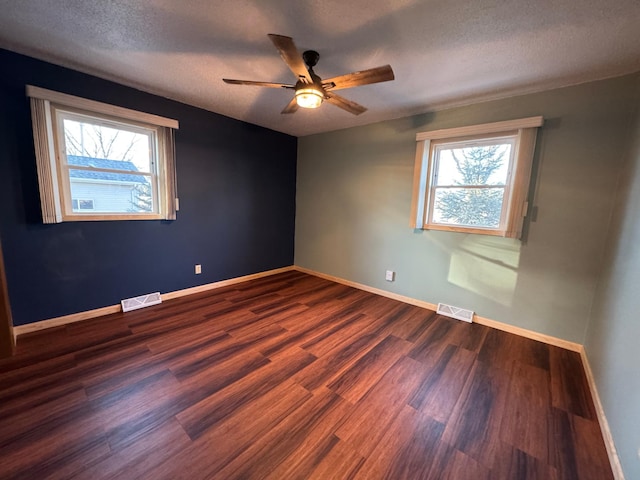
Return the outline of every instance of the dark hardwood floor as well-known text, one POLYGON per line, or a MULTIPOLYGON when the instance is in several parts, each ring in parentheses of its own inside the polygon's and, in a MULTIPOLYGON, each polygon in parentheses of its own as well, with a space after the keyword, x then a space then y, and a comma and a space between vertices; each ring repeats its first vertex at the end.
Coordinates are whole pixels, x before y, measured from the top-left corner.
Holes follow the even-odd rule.
POLYGON ((20 337, 15 358, 0 361, 0 478, 154 479, 470 479, 613 479, 579 354, 479 325, 453 321, 422 309, 297 272, 286 273, 171 301, 127 314, 116 314, 20 337))

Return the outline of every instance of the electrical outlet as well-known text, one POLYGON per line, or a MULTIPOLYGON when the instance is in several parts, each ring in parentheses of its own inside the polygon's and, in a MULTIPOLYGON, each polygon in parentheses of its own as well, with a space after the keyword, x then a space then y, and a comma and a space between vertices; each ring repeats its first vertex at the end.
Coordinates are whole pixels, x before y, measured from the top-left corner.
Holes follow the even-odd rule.
POLYGON ((201 274, 202 272, 202 268, 200 264, 196 264, 195 267, 195 274, 201 274))
POLYGON ((389 282, 393 282, 395 279, 395 272, 390 270, 387 270, 385 276, 385 280, 389 282))

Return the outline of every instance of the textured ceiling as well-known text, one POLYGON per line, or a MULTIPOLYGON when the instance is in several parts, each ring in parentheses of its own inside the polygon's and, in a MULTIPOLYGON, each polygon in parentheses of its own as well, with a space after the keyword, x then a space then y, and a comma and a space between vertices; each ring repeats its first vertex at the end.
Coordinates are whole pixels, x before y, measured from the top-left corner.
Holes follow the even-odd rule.
POLYGON ((282 0, 20 0, 0 0, 0 47, 40 58, 238 119, 297 136, 345 128, 445 107, 551 88, 628 73, 640 70, 640 0, 339 0, 286 1, 282 0), (315 72, 325 78, 391 63, 396 75, 396 81, 339 91, 341 95, 370 109, 357 117, 326 103, 316 110, 300 110, 291 116, 279 114, 293 94, 285 90, 223 84, 221 77, 292 83, 296 81, 267 37, 270 32, 293 37, 300 51, 313 48, 322 55, 315 72))

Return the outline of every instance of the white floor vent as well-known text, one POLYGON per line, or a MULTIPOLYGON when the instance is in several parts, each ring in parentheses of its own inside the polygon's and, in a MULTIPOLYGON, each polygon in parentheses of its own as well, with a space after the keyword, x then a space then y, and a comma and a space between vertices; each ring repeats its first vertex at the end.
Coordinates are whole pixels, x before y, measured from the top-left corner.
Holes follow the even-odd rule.
POLYGON ((162 302, 160 292, 149 294, 122 300, 121 303, 123 312, 127 312, 149 306, 159 304, 162 302))
POLYGON ((472 323, 473 319, 474 312, 473 311, 450 305, 439 303, 438 305, 437 312, 438 314, 446 316, 467 322, 472 323))

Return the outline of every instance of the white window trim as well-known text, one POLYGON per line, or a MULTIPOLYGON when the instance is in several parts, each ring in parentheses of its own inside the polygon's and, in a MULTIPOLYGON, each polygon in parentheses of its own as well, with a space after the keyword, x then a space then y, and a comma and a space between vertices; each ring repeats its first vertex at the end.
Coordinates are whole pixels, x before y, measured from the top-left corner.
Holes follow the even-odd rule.
POLYGON ((174 130, 179 128, 179 121, 155 115, 128 109, 28 85, 26 90, 31 102, 33 132, 43 219, 43 223, 59 223, 63 221, 90 220, 143 220, 156 219, 175 220, 178 207, 175 155, 174 130), (110 117, 117 121, 128 121, 142 123, 157 130, 158 154, 165 160, 159 162, 157 174, 163 183, 159 197, 159 212, 152 214, 129 213, 107 214, 64 214, 60 184, 59 158, 55 143, 54 121, 52 111, 55 107, 69 108, 90 114, 110 117))
POLYGON ((26 85, 26 93, 28 97, 35 98, 70 107, 111 116, 123 119, 176 129, 179 129, 179 121, 147 113, 108 104, 79 97, 29 85, 26 85))
POLYGON ((521 238, 523 222, 528 210, 527 198, 537 132, 537 128, 543 125, 544 120, 542 116, 537 116, 520 119, 425 132, 421 132, 416 135, 417 144, 414 171, 414 177, 410 226, 416 229, 426 229, 441 230, 517 238, 521 238), (432 142, 436 140, 458 141, 467 138, 486 135, 496 137, 502 135, 516 134, 516 148, 507 195, 504 226, 500 229, 490 229, 428 223, 429 208, 432 201, 430 197, 432 190, 432 142))

